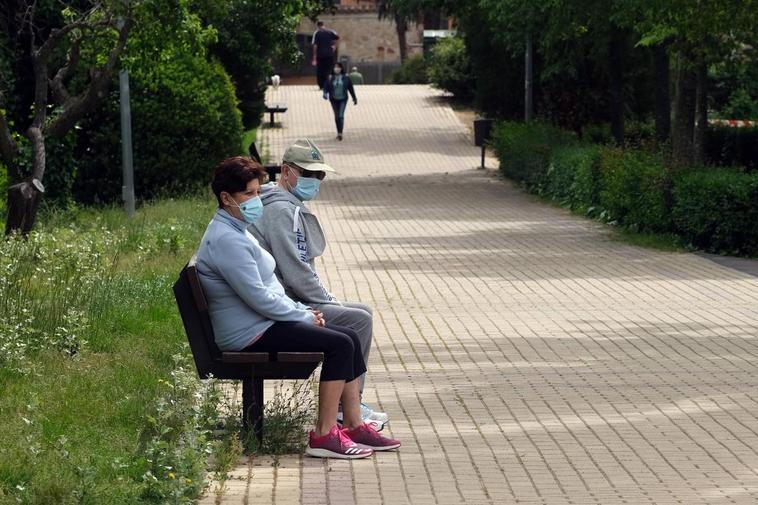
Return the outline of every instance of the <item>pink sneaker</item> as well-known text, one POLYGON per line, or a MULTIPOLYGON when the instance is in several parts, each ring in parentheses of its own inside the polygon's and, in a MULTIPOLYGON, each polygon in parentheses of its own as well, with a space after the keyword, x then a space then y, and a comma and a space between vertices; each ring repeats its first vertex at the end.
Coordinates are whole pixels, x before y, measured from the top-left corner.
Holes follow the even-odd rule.
POLYGON ((306 449, 306 454, 314 457, 348 459, 355 459, 368 457, 373 454, 373 449, 366 447, 362 447, 358 445, 345 434, 344 430, 339 429, 335 424, 328 434, 320 437, 316 436, 314 431, 310 431, 308 447, 306 449))
POLYGON ((352 430, 347 429, 343 430, 350 439, 361 447, 366 447, 376 451, 383 451, 395 449, 401 447, 401 442, 394 439, 387 438, 381 435, 368 423, 365 423, 352 430))

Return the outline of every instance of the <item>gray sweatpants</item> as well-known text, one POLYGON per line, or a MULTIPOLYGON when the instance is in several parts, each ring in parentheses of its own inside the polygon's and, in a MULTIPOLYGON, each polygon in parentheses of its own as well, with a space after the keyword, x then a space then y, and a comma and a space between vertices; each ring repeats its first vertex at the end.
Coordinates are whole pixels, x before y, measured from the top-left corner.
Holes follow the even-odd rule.
MULTIPOLYGON (((373 310, 368 306, 360 303, 342 302, 342 305, 330 304, 308 304, 312 307, 321 311, 328 326, 330 324, 351 328, 357 333, 361 346, 363 356, 367 367, 372 340, 373 330, 373 310)), ((360 377, 362 393, 365 383, 365 373, 360 377)))

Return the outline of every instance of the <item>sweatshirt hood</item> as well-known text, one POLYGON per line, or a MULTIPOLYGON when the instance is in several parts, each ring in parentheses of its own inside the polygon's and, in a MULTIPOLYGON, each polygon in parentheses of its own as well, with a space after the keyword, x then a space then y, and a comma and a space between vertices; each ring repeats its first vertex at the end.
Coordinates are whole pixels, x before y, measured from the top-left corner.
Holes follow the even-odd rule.
POLYGON ((295 195, 279 186, 277 182, 271 182, 261 186, 260 195, 263 205, 265 206, 272 203, 279 202, 287 202, 300 208, 300 212, 311 213, 310 212, 301 200, 298 199, 295 195))

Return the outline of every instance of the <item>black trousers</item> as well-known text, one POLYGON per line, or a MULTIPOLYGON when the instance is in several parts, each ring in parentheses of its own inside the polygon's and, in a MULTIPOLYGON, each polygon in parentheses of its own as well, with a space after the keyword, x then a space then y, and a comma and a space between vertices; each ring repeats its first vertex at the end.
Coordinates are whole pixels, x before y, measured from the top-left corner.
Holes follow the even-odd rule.
POLYGON ((343 380, 349 382, 365 373, 366 369, 358 336, 352 329, 338 326, 319 327, 312 323, 294 322, 276 322, 255 342, 243 350, 253 352, 324 352, 320 381, 343 380))
POLYGON ((331 72, 334 61, 333 55, 326 57, 317 57, 317 83, 319 88, 323 89, 324 85, 328 78, 331 72))

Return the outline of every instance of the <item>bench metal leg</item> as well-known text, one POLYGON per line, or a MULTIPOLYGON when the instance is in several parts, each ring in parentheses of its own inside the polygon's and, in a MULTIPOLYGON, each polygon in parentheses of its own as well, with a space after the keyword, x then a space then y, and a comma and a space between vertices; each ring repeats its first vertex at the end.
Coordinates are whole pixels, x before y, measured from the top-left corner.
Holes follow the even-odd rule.
POLYGON ((273 127, 274 125, 274 112, 270 112, 270 127, 273 127))
POLYGON ((263 379, 259 378, 243 379, 243 388, 242 392, 243 400, 243 431, 248 432, 250 428, 250 422, 252 422, 252 428, 259 445, 262 443, 263 427, 263 410, 264 404, 263 383, 263 379))

